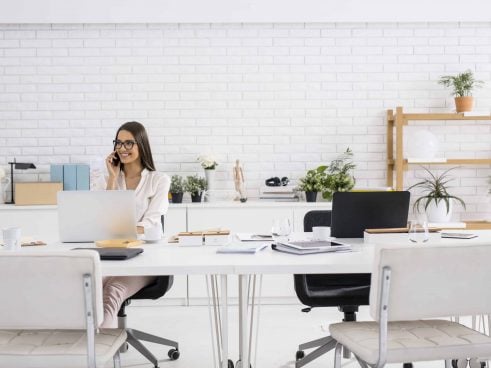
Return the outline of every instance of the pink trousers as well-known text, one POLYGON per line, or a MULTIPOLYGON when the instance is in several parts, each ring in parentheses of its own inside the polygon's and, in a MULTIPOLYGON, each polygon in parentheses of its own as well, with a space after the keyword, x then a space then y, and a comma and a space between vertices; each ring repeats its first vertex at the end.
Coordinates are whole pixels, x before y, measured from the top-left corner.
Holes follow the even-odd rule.
POLYGON ((118 328, 118 321, 117 314, 123 302, 140 290, 154 281, 155 276, 138 276, 124 277, 107 277, 103 278, 103 295, 104 319, 101 328, 118 328))

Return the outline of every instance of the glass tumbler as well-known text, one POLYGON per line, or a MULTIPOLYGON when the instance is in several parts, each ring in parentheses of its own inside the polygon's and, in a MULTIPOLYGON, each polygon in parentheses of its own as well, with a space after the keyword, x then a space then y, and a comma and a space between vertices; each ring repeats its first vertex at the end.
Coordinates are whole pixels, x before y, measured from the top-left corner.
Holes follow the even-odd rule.
POLYGON ((419 220, 413 220, 409 221, 409 240, 414 243, 424 243, 428 241, 429 239, 429 232, 427 222, 426 220, 421 219, 419 220))

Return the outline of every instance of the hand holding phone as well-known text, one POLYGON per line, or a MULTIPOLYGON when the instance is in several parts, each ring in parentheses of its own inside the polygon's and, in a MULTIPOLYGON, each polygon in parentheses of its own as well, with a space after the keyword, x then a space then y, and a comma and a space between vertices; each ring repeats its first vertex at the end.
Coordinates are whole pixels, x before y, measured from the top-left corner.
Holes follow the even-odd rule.
POLYGON ((112 166, 119 166, 120 164, 120 159, 118 154, 115 150, 113 153, 113 157, 111 162, 112 166))

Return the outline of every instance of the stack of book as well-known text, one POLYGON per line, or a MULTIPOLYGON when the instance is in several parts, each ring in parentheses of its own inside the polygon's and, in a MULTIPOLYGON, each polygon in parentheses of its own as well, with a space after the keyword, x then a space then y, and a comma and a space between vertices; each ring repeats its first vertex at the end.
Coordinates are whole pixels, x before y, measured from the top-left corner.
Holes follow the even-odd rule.
POLYGON ((288 241, 282 242, 278 241, 272 244, 272 249, 278 251, 288 253, 301 255, 306 254, 312 254, 330 252, 348 252, 352 250, 351 245, 347 244, 342 244, 329 241, 308 240, 304 241, 288 241))
POLYGON ((260 188, 260 200, 269 201, 282 201, 291 202, 298 201, 298 196, 294 190, 294 186, 290 185, 285 186, 264 186, 260 188))

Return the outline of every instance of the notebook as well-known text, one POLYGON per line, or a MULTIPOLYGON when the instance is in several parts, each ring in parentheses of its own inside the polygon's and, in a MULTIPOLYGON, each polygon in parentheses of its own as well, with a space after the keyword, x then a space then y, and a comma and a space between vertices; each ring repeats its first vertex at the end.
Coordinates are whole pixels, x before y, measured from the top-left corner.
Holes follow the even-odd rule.
POLYGON ((297 241, 295 242, 277 242, 272 244, 272 249, 274 250, 288 253, 301 255, 306 254, 311 254, 331 252, 348 252, 352 250, 350 245, 337 243, 328 241, 297 241))
POLYGON ((82 249, 83 250, 92 250, 98 252, 101 260, 125 260, 130 259, 138 255, 143 252, 143 248, 73 248, 72 250, 82 249))

